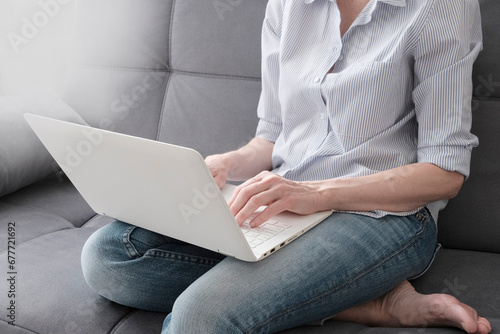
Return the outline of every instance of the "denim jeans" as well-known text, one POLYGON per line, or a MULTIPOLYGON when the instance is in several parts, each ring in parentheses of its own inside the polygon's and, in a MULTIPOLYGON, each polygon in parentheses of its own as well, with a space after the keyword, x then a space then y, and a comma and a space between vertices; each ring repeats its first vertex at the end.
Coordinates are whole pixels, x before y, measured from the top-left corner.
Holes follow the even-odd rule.
POLYGON ((406 217, 387 216, 377 219, 357 214, 335 213, 320 224, 282 249, 261 261, 252 263, 231 258, 121 222, 116 221, 96 231, 85 244, 82 255, 82 266, 86 281, 100 295, 117 303, 141 309, 169 313, 164 322, 162 333, 218 333, 271 333, 325 319, 343 310, 378 297, 388 292, 402 281, 422 274, 431 263, 438 248, 436 225, 425 207, 417 213, 406 217))

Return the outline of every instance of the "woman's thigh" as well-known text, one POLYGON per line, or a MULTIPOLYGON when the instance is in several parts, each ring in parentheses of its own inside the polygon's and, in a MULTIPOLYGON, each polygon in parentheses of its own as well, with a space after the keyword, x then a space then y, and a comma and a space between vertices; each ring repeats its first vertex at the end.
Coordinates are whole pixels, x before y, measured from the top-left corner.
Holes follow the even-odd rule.
POLYGON ((419 213, 406 217, 389 216, 379 219, 349 213, 336 213, 304 235, 266 259, 255 263, 244 262, 228 257, 197 280, 177 299, 172 312, 167 318, 164 325, 164 333, 192 333, 205 332, 230 333, 269 333, 324 319, 340 311, 383 295, 405 279, 416 276, 425 270, 433 258, 437 245, 436 226, 427 210, 423 209, 419 213))

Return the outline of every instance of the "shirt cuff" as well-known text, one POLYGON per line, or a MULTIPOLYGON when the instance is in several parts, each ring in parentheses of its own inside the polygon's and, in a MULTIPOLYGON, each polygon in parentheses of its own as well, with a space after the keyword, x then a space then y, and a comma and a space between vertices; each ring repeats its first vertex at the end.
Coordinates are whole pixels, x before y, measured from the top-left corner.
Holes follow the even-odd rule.
POLYGON ((472 150, 475 145, 469 145, 465 146, 436 146, 421 148, 418 149, 418 162, 422 162, 431 163, 447 171, 458 172, 468 178, 470 173, 470 163, 472 150))
POLYGON ((271 142, 275 143, 280 134, 281 130, 281 123, 273 123, 263 120, 265 119, 260 119, 257 128, 256 133, 256 137, 259 137, 267 140, 271 142))

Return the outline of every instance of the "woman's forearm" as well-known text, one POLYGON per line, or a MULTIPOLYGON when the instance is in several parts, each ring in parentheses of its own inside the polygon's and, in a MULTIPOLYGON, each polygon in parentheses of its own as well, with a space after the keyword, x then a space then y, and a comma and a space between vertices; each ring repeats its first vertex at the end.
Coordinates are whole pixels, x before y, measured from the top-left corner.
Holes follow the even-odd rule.
POLYGON ((448 199, 456 196, 464 180, 464 176, 456 172, 449 172, 429 163, 416 163, 367 176, 352 178, 310 182, 319 192, 320 209, 331 209, 349 211, 364 211, 381 210, 393 212, 403 212, 412 210, 437 200, 448 199))

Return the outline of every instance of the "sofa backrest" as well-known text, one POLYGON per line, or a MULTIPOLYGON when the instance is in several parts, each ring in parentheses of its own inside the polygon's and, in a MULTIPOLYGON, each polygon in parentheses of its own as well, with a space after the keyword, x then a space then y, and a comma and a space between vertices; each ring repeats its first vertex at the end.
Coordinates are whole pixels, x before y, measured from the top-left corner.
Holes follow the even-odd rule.
MULTIPOLYGON (((241 146, 253 137, 257 122, 256 109, 260 92, 260 33, 267 0, 77 0, 73 63, 68 72, 65 99, 90 125, 194 148, 204 155, 227 151, 241 146)), ((458 197, 452 200, 439 219, 440 240, 445 247, 500 252, 500 225, 497 218, 500 213, 500 159, 496 145, 499 138, 499 120, 495 117, 500 107, 499 97, 500 66, 497 61, 500 55, 496 32, 499 27, 500 7, 498 0, 481 0, 485 41, 485 49, 476 64, 474 74, 474 133, 480 137, 480 147, 473 152, 472 174, 458 197)))
POLYGON ((476 61, 473 74, 474 88, 474 97, 472 102, 473 118, 472 132, 478 136, 480 142, 479 147, 473 150, 470 178, 466 181, 459 195, 449 203, 440 215, 439 222, 440 240, 445 247, 483 251, 500 252, 500 99, 500 37, 498 33, 500 26, 500 0, 479 0, 482 16, 484 48, 476 61))

